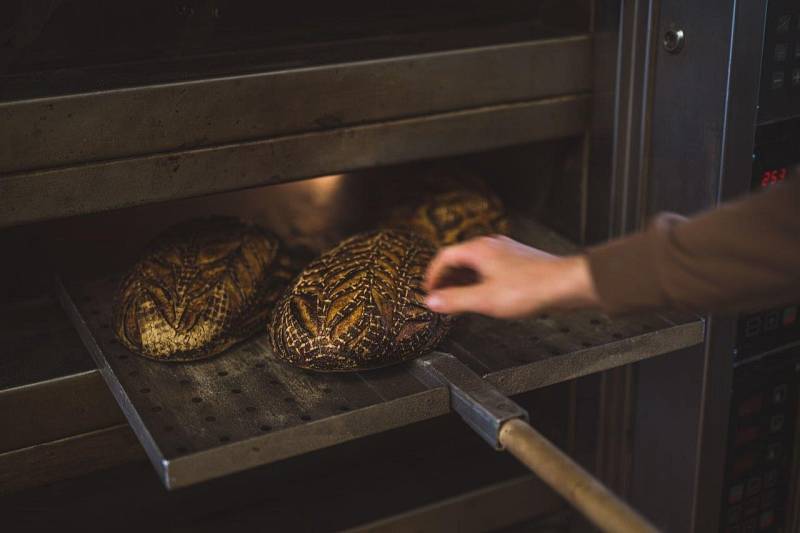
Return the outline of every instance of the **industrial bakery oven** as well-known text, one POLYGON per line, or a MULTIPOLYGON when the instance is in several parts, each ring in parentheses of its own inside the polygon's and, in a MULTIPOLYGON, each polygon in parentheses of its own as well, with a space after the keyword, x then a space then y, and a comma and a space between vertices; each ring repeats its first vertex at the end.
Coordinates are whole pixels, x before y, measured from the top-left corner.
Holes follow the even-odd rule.
MULTIPOLYGON (((362 1, 284 5, 212 1, 139 3, 124 7, 96 1, 16 2, 0 24, 0 245, 3 249, 0 474, 1 505, 15 520, 120 523, 122 527, 255 527, 333 529, 349 527, 487 530, 539 519, 542 528, 583 527, 560 500, 506 456, 494 452, 452 416, 449 389, 423 382, 408 365, 338 376, 305 372, 277 362, 263 333, 207 362, 171 366, 141 359, 119 345, 110 326, 111 301, 122 273, 156 234, 177 221, 214 213, 253 220, 315 256, 348 235, 375 226, 394 204, 424 194, 430 184, 477 177, 502 199, 510 215, 512 237, 562 255, 636 228, 659 203, 650 199, 672 182, 646 178, 651 60, 681 61, 684 33, 658 14, 672 5, 584 1, 408 2, 390 7, 362 1)), ((583 311, 507 322, 463 316, 439 348, 527 409, 535 427, 635 505, 642 498, 629 490, 640 447, 655 435, 633 428, 637 361, 695 356, 704 341, 705 321, 693 315, 661 314, 617 319, 583 311)), ((644 512, 663 526, 671 513, 645 505, 644 512)))

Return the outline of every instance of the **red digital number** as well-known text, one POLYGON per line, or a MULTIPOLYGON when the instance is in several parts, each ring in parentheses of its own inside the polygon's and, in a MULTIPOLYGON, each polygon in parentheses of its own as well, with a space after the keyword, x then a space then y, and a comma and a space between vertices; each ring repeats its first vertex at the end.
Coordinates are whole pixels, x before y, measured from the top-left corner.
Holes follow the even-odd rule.
POLYGON ((762 188, 766 188, 785 179, 787 174, 787 168, 783 167, 778 169, 764 171, 761 176, 760 184, 762 188))

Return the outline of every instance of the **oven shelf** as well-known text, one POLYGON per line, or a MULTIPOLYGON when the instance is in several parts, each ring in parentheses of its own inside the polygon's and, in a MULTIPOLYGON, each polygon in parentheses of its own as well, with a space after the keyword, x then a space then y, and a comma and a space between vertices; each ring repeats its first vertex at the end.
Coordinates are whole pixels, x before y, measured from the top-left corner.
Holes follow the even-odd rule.
POLYGON ((526 40, 466 46, 387 57, 336 60, 323 64, 266 67, 259 72, 168 83, 156 83, 63 95, 0 101, 0 196, 6 200, 0 215, 0 227, 142 204, 184 198, 361 169, 476 152, 511 145, 581 135, 589 124, 590 109, 592 38, 585 34, 560 34, 547 30, 538 38, 528 33, 526 40))
MULTIPOLYGON (((159 364, 133 355, 116 342, 109 323, 112 296, 117 280, 114 276, 88 283, 62 284, 60 298, 165 485, 170 488, 181 487, 449 413, 449 396, 443 387, 429 389, 416 380, 405 365, 357 374, 313 374, 274 361, 267 338, 263 334, 213 359, 191 364, 159 364)), ((700 318, 651 316, 614 321, 595 313, 574 313, 506 322, 471 316, 460 321, 440 350, 450 351, 507 394, 516 394, 695 345, 703 341, 704 325, 700 318)), ((517 239, 561 254, 575 247, 537 223, 525 220, 515 223, 517 239)))

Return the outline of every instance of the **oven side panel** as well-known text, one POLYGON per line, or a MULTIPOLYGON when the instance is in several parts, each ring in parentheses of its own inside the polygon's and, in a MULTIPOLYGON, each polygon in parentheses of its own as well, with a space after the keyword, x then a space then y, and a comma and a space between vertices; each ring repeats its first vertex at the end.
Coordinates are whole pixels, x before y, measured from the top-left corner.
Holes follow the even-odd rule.
MULTIPOLYGON (((665 1, 660 4, 654 26, 655 51, 652 80, 652 98, 649 113, 651 135, 647 177, 639 219, 641 225, 653 214, 666 210, 690 214, 709 207, 720 201, 746 192, 751 170, 750 156, 754 133, 765 2, 718 2, 665 1), (681 53, 667 53, 662 41, 667 31, 681 30, 686 35, 681 53)), ((691 349, 668 358, 643 362, 638 365, 634 434, 633 503, 666 531, 717 531, 732 368, 733 321, 719 317, 709 318, 705 348, 691 349)))

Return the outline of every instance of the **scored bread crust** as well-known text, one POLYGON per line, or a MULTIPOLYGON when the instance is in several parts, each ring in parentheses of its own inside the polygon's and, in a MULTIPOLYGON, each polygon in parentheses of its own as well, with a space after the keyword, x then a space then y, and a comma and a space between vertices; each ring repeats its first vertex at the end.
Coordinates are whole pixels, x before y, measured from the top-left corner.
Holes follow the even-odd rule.
POLYGON ((353 236, 313 261, 292 283, 276 307, 269 330, 276 356, 294 366, 317 371, 352 371, 382 367, 425 354, 434 348, 446 334, 452 321, 451 317, 434 313, 424 305, 422 284, 426 267, 435 253, 435 245, 414 233, 395 230, 377 230, 353 236))
POLYGON ((509 225, 503 204, 495 195, 489 192, 466 189, 458 189, 432 195, 415 204, 398 207, 388 214, 384 227, 409 230, 418 233, 440 247, 455 244, 477 236, 508 233, 509 225))
POLYGON ((267 320, 272 306, 292 276, 290 260, 277 237, 260 228, 231 217, 211 217, 191 220, 169 228, 155 239, 142 257, 125 276, 117 292, 113 308, 113 327, 118 340, 130 350, 142 356, 161 361, 192 361, 215 355, 255 334, 267 320))

